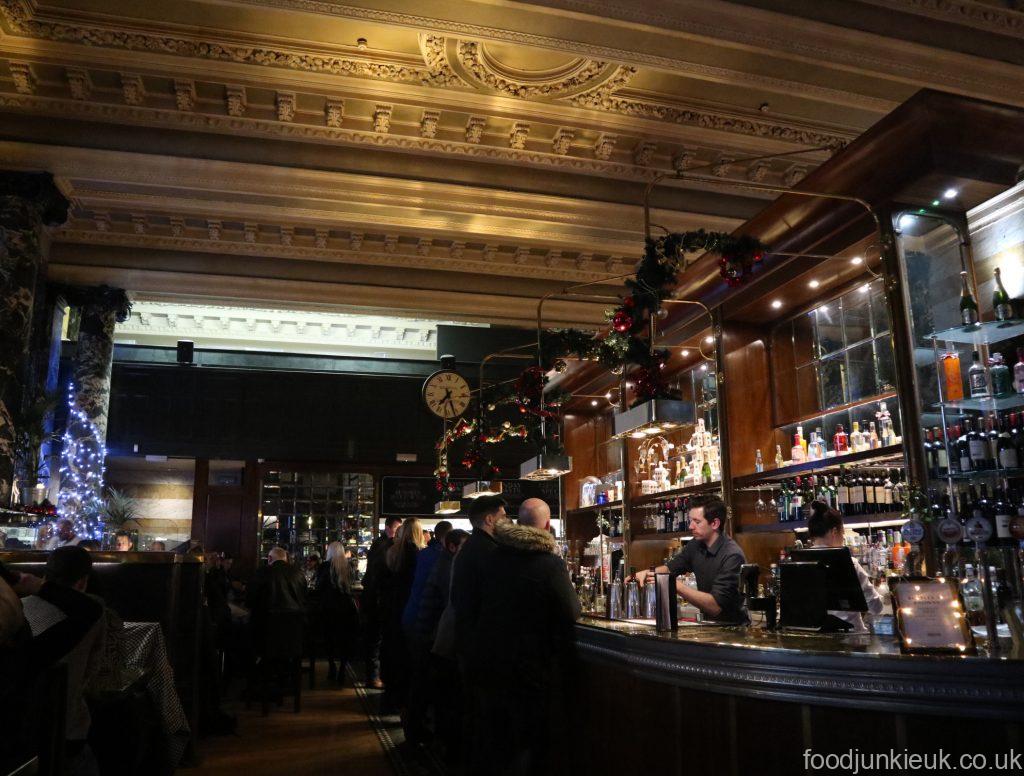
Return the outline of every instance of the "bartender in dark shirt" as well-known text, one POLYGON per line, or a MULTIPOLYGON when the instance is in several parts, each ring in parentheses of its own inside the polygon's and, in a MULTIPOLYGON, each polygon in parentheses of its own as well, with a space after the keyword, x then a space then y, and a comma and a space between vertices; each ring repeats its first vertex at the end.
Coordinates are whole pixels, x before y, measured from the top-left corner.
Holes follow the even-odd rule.
MULTIPOLYGON (((696 590, 677 580, 677 591, 684 600, 700 609, 708 619, 730 624, 749 624, 749 618, 739 591, 739 571, 745 560, 742 548, 722 532, 726 514, 725 502, 715 496, 696 503, 688 512, 689 524, 693 539, 665 566, 657 567, 656 572, 682 574, 693 571, 697 582, 696 590)), ((642 585, 648 572, 638 572, 637 581, 642 585)))

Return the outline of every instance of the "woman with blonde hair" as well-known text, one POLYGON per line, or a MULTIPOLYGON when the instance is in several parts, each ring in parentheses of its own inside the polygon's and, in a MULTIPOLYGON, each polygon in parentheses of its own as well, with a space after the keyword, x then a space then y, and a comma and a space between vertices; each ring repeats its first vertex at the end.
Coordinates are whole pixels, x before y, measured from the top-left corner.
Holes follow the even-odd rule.
POLYGON ((409 687, 411 654, 400 622, 413 585, 417 554, 425 545, 422 526, 417 518, 407 518, 396 532, 393 545, 388 548, 386 556, 386 573, 381 581, 381 602, 384 609, 381 648, 382 673, 385 689, 382 707, 385 712, 401 711, 405 707, 409 687))
POLYGON ((315 589, 320 608, 320 615, 326 647, 329 670, 328 679, 343 684, 347 665, 355 645, 358 628, 358 615, 352 592, 351 568, 344 545, 339 540, 328 544, 325 560, 318 568, 315 589))

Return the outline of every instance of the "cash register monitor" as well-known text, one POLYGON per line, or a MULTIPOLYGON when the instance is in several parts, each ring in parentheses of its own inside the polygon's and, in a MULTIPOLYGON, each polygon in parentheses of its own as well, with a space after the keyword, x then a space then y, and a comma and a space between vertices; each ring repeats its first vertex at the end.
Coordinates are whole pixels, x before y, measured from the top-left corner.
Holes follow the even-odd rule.
POLYGON ((825 606, 826 610, 861 612, 867 611, 867 603, 859 580, 853 565, 852 557, 848 547, 797 548, 791 552, 791 560, 799 562, 816 562, 824 567, 825 606))

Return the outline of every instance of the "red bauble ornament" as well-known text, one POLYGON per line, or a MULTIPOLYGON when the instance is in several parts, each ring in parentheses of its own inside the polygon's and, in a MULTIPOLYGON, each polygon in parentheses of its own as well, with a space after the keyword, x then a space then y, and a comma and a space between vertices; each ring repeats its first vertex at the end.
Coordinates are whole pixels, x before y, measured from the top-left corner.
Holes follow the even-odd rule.
POLYGON ((635 303, 635 298, 632 296, 628 296, 624 298, 622 305, 623 307, 628 309, 634 307, 635 303))
POLYGON ((615 331, 621 333, 628 332, 632 327, 634 322, 632 316, 624 310, 619 310, 614 315, 612 321, 612 326, 615 331))

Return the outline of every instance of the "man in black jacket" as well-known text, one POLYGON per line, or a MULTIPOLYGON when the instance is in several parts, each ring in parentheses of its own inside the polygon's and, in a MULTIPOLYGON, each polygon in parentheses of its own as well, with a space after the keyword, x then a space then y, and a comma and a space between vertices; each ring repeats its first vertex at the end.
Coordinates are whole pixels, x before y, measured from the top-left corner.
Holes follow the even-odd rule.
POLYGON ((465 771, 470 774, 487 773, 486 731, 481 728, 484 703, 481 664, 486 662, 478 653, 475 644, 475 636, 480 610, 482 582, 497 546, 493 538, 496 527, 508 521, 505 511, 505 501, 497 496, 484 496, 475 499, 469 509, 469 518, 474 530, 461 548, 452 569, 451 602, 455 609, 454 645, 463 691, 463 737, 466 743, 464 754, 465 771))
POLYGON ((258 644, 262 640, 269 613, 295 612, 304 613, 307 588, 305 577, 299 569, 288 562, 288 552, 280 547, 274 547, 268 554, 268 566, 258 570, 247 591, 246 601, 251 613, 251 624, 258 644))
POLYGON ((366 682, 368 686, 378 689, 383 687, 380 675, 380 654, 382 639, 382 624, 380 606, 380 582, 386 572, 385 559, 387 550, 393 543, 395 534, 403 519, 395 516, 390 516, 385 519, 384 531, 373 542, 367 552, 366 570, 362 582, 363 589, 360 598, 360 611, 362 618, 361 635, 366 671, 366 682))
POLYGON ((542 500, 529 498, 520 508, 518 525, 508 522, 497 526, 494 533, 496 549, 489 557, 487 571, 483 578, 480 607, 476 630, 476 647, 487 668, 481 674, 484 692, 483 725, 487 733, 488 774, 544 774, 550 765, 548 750, 552 727, 561 715, 558 710, 572 671, 575 620, 580 616, 580 604, 550 530, 550 510, 542 500))

